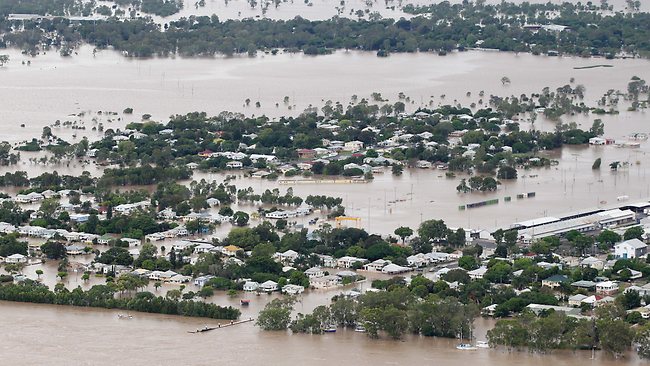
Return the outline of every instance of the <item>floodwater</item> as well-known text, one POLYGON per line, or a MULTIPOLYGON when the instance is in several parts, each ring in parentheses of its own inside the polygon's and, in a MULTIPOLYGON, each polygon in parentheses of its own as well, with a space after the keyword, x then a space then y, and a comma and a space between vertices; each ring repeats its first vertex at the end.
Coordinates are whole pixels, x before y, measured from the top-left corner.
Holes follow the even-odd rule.
MULTIPOLYGON (((0 353, 5 364, 18 365, 46 364, 51 365, 142 365, 146 364, 169 365, 212 365, 216 364, 277 365, 297 364, 316 365, 410 365, 421 364, 464 365, 470 363, 491 366, 505 366, 524 365, 539 366, 551 364, 562 366, 585 364, 608 366, 624 364, 637 365, 642 363, 634 354, 623 360, 616 360, 607 355, 597 354, 596 360, 590 360, 589 352, 562 352, 541 356, 522 352, 510 353, 500 350, 457 351, 455 340, 406 336, 401 342, 386 339, 372 340, 363 334, 341 330, 336 333, 321 335, 289 335, 284 332, 263 332, 251 323, 247 323, 202 334, 188 334, 187 332, 208 325, 216 325, 218 321, 138 313, 132 313, 134 319, 122 320, 117 318, 118 311, 0 302, 0 310, 10 330, 0 333, 0 353)), ((485 329, 491 327, 493 321, 480 319, 476 323, 476 339, 484 339, 485 329)))
MULTIPOLYGON (((586 87, 585 103, 592 106, 609 89, 626 90, 627 82, 635 75, 650 81, 650 62, 642 59, 614 60, 535 56, 520 54, 475 51, 451 54, 445 57, 425 53, 392 55, 387 58, 377 58, 371 53, 341 51, 329 56, 310 57, 299 54, 263 55, 253 58, 246 57, 189 59, 177 58, 140 60, 124 58, 115 52, 103 51, 93 57, 91 47, 83 47, 75 57, 62 58, 53 52, 33 58, 31 66, 20 64, 28 58, 11 49, 11 62, 0 71, 0 111, 5 129, 0 138, 14 143, 40 136, 42 127, 57 120, 74 123, 85 130, 54 126, 53 133, 71 142, 84 136, 96 141, 102 133, 91 129, 101 124, 106 128, 122 128, 146 112, 152 114, 154 120, 166 121, 168 116, 199 110, 214 115, 226 110, 253 115, 296 115, 310 105, 321 106, 326 100, 341 101, 345 106, 353 95, 369 98, 372 92, 379 92, 393 103, 401 91, 411 98, 408 109, 454 103, 465 105, 478 101, 480 90, 485 92, 484 101, 491 95, 515 95, 536 92, 547 86, 552 89, 569 83, 570 78, 586 87), (578 66, 609 64, 612 68, 573 69, 578 66), (124 115, 120 112, 127 107, 135 108, 134 115, 124 115), (502 86, 501 76, 508 76, 513 83, 502 86), (245 98, 252 98, 251 107, 244 106, 245 98), (285 95, 290 97, 289 107, 282 102, 285 95), (260 109, 252 106, 256 100, 261 102, 260 109), (106 115, 109 110, 118 115, 106 115)), ((442 217, 449 225, 477 228, 494 228, 519 220, 614 204, 618 196, 627 195, 633 200, 650 199, 650 183, 647 171, 649 145, 644 141, 639 149, 604 147, 569 147, 543 154, 560 161, 556 167, 520 171, 520 179, 502 184, 497 192, 460 195, 454 190, 461 177, 445 178, 444 172, 433 170, 408 170, 402 177, 393 177, 388 170, 367 184, 293 184, 295 194, 303 197, 316 193, 343 197, 348 214, 362 218, 361 228, 386 235, 401 225, 417 227, 422 220, 442 217), (500 197, 499 205, 459 212, 458 205, 500 197), (503 203, 503 197, 536 191, 536 198, 503 203), (628 162, 629 166, 616 172, 609 171, 608 164, 614 161, 628 162), (600 156, 603 160, 601 171, 591 171, 592 162, 600 156)), ((628 112, 622 103, 619 116, 565 116, 562 122, 575 122, 587 130, 595 117, 605 121, 605 136, 621 140, 633 132, 650 132, 647 112, 628 112)), ((96 175, 100 170, 91 164, 76 162, 46 166, 28 160, 43 153, 23 153, 23 161, 17 166, 3 167, 0 171, 26 170, 31 177, 51 168, 66 174, 78 174, 85 169, 96 175)), ((240 188, 251 186, 257 190, 278 187, 278 183, 252 179, 239 179, 234 182, 240 188)), ((534 126, 524 121, 521 127, 552 131, 557 124, 540 116, 534 126)), ((195 173, 194 179, 223 180, 224 174, 195 173)))
MULTIPOLYGON (((300 17, 311 20, 320 20, 329 19, 335 16, 358 19, 358 10, 363 12, 362 19, 368 19, 369 14, 377 13, 383 18, 397 19, 402 18, 410 19, 413 15, 406 13, 402 10, 403 6, 410 4, 417 6, 443 2, 439 0, 346 0, 342 1, 324 0, 289 0, 277 1, 277 6, 273 1, 255 0, 205 0, 205 6, 197 6, 198 1, 185 1, 185 6, 179 13, 166 17, 153 16, 155 22, 163 24, 183 17, 196 16, 210 16, 215 14, 222 20, 228 19, 261 18, 284 20, 300 17)), ((611 0, 607 2, 614 7, 614 11, 628 11, 625 0, 611 0)), ((531 0, 530 3, 546 3, 559 4, 566 2, 575 4, 581 2, 580 0, 531 0)), ((647 3, 642 1, 640 11, 647 11, 650 7, 647 3)), ((502 0, 486 0, 485 4, 498 4, 502 0)), ((454 4, 462 2, 462 0, 451 0, 450 3, 454 4)), ((520 3, 524 1, 514 0, 513 3, 520 3)), ((599 1, 592 2, 599 5, 599 1)), ((103 1, 99 3, 110 3, 103 1)))

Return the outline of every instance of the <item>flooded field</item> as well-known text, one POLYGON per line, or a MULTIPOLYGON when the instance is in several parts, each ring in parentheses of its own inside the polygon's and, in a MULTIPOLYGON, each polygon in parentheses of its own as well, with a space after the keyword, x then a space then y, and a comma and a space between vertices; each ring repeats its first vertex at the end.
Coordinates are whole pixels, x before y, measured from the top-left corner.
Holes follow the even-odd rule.
MULTIPOLYGON (((603 366, 643 364, 634 356, 619 361, 599 353, 592 361, 589 352, 561 352, 543 356, 526 353, 513 353, 497 350, 457 351, 454 340, 406 336, 403 341, 373 340, 351 330, 317 336, 301 335, 288 335, 284 332, 264 332, 248 323, 203 334, 190 334, 186 332, 208 324, 214 325, 216 321, 137 313, 129 320, 119 320, 115 311, 0 302, 0 312, 13 323, 11 330, 0 333, 0 352, 5 363, 15 365, 68 365, 72 363, 82 365, 141 365, 146 364, 169 365, 212 365, 216 364, 277 365, 295 364, 324 365, 340 364, 347 365, 401 365, 436 364, 456 366, 471 363, 489 366, 548 365, 566 366, 580 364, 603 366)), ((484 339, 485 330, 492 326, 492 321, 479 319, 476 324, 476 339, 484 339)))
MULTIPOLYGON (((35 58, 25 57, 15 50, 7 50, 12 61, 0 71, 0 113, 4 115, 3 126, 9 127, 2 135, 2 140, 17 141, 39 136, 42 128, 57 121, 82 121, 87 130, 54 131, 63 137, 86 134, 96 138, 99 134, 91 128, 103 122, 105 128, 119 128, 149 112, 155 120, 165 121, 170 115, 202 110, 213 115, 226 111, 274 117, 299 114, 309 106, 321 107, 327 100, 338 101, 346 105, 354 94, 368 99, 374 91, 394 103, 399 92, 403 92, 412 99, 407 109, 413 110, 420 106, 460 103, 466 105, 478 101, 478 92, 504 96, 536 92, 547 86, 553 89, 569 83, 570 77, 586 87, 585 102, 593 104, 609 89, 625 90, 632 75, 650 80, 650 63, 646 60, 615 60, 547 57, 519 54, 475 51, 439 56, 428 53, 394 54, 387 58, 378 58, 372 53, 339 51, 332 55, 312 57, 300 54, 262 55, 252 58, 245 56, 228 58, 166 59, 133 59, 122 57, 118 52, 102 51, 93 56, 91 47, 84 46, 75 57, 63 58, 53 51, 35 58), (573 69, 602 63, 611 64, 614 68, 573 69), (133 116, 122 116, 121 111, 128 106, 134 108, 133 116), (120 112, 118 116, 98 115, 98 111, 120 112), (507 75, 512 82, 504 87, 499 79, 507 75), (291 98, 288 106, 282 102, 285 96, 291 98), (83 113, 83 118, 74 118, 69 115, 83 113), (21 61, 31 61, 31 66, 21 65, 21 61), (252 102, 247 108, 244 102, 248 97, 252 102), (254 106, 259 100, 260 108, 254 106)), ((641 122, 647 118, 638 113, 628 117, 624 114, 615 119, 625 118, 625 125, 646 126, 641 122)))
MULTIPOLYGON (((389 18, 396 19, 413 17, 401 9, 406 5, 424 5, 443 2, 439 0, 428 1, 422 0, 348 0, 344 1, 322 0, 293 0, 273 2, 269 1, 223 0, 204 0, 205 6, 199 6, 197 1, 185 1, 185 6, 179 13, 166 17, 153 17, 159 23, 164 23, 184 17, 195 16, 210 16, 215 13, 221 20, 227 19, 262 18, 286 20, 294 18, 298 16, 310 20, 319 20, 328 19, 335 16, 357 19, 359 10, 363 11, 363 15, 366 20, 369 13, 377 13, 383 18, 389 18)), ((612 5, 615 11, 628 11, 626 0, 609 0, 608 4, 612 5)), ((560 4, 567 2, 575 4, 586 2, 578 0, 532 0, 528 3, 545 3, 560 4)), ((640 10, 645 11, 650 10, 650 5, 642 1, 640 10)), ((502 0, 486 0, 485 4, 498 4, 502 0)), ((450 3, 454 4, 461 3, 463 0, 451 0, 450 3)), ((514 3, 523 3, 519 0, 510 0, 514 3)), ((595 5, 600 5, 600 1, 593 1, 595 5)))

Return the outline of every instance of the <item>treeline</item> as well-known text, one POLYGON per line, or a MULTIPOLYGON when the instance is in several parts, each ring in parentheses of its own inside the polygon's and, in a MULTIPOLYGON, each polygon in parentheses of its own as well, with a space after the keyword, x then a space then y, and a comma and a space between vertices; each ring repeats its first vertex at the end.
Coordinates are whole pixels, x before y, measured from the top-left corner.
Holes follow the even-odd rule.
POLYGON ((95 285, 89 291, 84 291, 79 287, 71 291, 64 287, 52 292, 45 286, 31 280, 27 280, 20 284, 8 284, 0 286, 0 300, 9 301, 37 303, 113 309, 118 309, 151 313, 234 320, 240 316, 240 310, 230 307, 223 307, 213 304, 188 300, 179 301, 154 295, 149 292, 137 292, 133 297, 125 298, 115 298, 116 291, 107 285, 95 285))
POLYGON ((24 192, 34 191, 39 192, 49 189, 56 191, 65 189, 74 190, 81 190, 86 191, 92 189, 96 182, 96 179, 92 178, 89 172, 85 170, 80 176, 64 175, 60 175, 57 171, 51 172, 46 172, 36 177, 30 179, 25 171, 16 171, 12 173, 7 171, 3 176, 0 176, 0 186, 4 187, 8 186, 19 187, 32 187, 24 192))
POLYGON ((431 296, 418 300, 407 288, 398 288, 390 291, 367 292, 356 299, 337 297, 330 306, 319 306, 310 314, 299 314, 292 322, 288 316, 291 312, 293 302, 289 300, 271 302, 260 312, 257 323, 263 330, 282 330, 288 327, 295 333, 319 334, 329 327, 363 327, 370 337, 377 338, 383 333, 394 339, 398 339, 407 333, 452 338, 458 338, 460 334, 469 335, 472 323, 478 312, 476 306, 460 303, 457 298, 431 296))
MULTIPOLYGON (((307 54, 326 54, 335 49, 350 49, 380 51, 382 55, 394 52, 436 51, 444 52, 478 46, 506 51, 544 53, 552 50, 575 55, 613 55, 621 51, 648 55, 650 51, 650 14, 646 13, 603 15, 594 11, 577 11, 569 4, 555 6, 554 11, 559 13, 558 18, 550 18, 544 8, 533 8, 529 5, 516 5, 509 3, 498 5, 451 4, 444 2, 422 10, 406 9, 415 12, 427 12, 427 16, 418 16, 411 19, 355 20, 337 17, 322 21, 310 21, 298 17, 291 20, 249 19, 220 21, 217 15, 185 18, 169 23, 165 32, 149 19, 122 20, 117 18, 86 24, 71 24, 65 19, 26 23, 23 31, 11 31, 11 22, 3 21, 0 27, 5 29, 4 42, 31 51, 40 44, 55 46, 78 43, 79 38, 100 48, 112 47, 135 57, 165 56, 176 54, 187 56, 246 53, 253 54, 259 50, 287 49, 291 51, 303 51, 307 54), (533 31, 523 27, 527 24, 558 24, 569 26, 571 30, 557 33, 543 29, 533 31), (54 37, 46 33, 55 31, 54 37)), ((177 1, 144 0, 142 6, 157 8, 162 16, 176 9, 164 10, 178 5, 177 1)))
POLYGON ((138 167, 115 169, 105 169, 103 176, 98 180, 98 185, 103 187, 112 186, 141 185, 148 185, 162 182, 183 180, 191 178, 192 174, 191 170, 186 167, 159 167, 143 166, 138 167))
MULTIPOLYGON (((490 345, 496 347, 500 346, 516 350, 528 349, 533 352, 544 353, 556 349, 600 349, 619 357, 629 349, 635 336, 635 332, 628 323, 624 321, 625 311, 614 305, 608 305, 596 309, 597 317, 593 319, 569 317, 562 313, 552 311, 544 312, 538 317, 529 311, 513 319, 499 320, 494 328, 488 331, 487 335, 490 345)), ((648 347, 645 341, 644 347, 648 347)))

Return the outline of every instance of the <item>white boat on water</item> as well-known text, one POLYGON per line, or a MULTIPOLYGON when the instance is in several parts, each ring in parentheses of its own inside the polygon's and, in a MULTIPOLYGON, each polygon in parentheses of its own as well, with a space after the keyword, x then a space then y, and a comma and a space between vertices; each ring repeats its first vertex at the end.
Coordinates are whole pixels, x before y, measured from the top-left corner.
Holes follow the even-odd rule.
POLYGON ((365 333, 366 331, 366 329, 362 326, 357 326, 354 331, 356 332, 365 333))
POLYGON ((490 347, 488 343, 489 342, 483 341, 477 341, 476 343, 476 347, 482 349, 489 349, 490 347))
POLYGON ((477 347, 471 344, 467 343, 460 343, 462 344, 458 344, 456 347, 457 350, 477 350, 477 347))

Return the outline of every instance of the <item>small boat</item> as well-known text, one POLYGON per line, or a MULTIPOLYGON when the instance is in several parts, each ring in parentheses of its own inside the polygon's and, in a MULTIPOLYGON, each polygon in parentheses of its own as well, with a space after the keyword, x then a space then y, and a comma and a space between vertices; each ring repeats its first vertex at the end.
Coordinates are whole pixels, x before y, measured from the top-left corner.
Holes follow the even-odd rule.
POLYGON ((337 331, 337 328, 335 326, 331 325, 330 325, 323 330, 323 331, 327 333, 333 333, 337 331))
POLYGON ((489 342, 483 341, 477 341, 476 343, 476 347, 482 349, 489 349, 490 347, 488 343, 489 342))
POLYGON ((243 306, 248 306, 250 304, 250 300, 248 299, 241 299, 240 301, 240 305, 243 306))
POLYGON ((365 327, 361 326, 357 326, 354 330, 356 332, 365 333, 366 331, 365 327))
POLYGON ((467 343, 461 343, 456 346, 456 349, 461 350, 477 350, 477 347, 471 344, 467 343))

